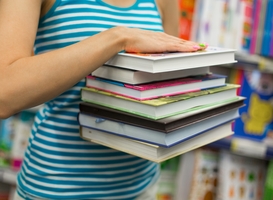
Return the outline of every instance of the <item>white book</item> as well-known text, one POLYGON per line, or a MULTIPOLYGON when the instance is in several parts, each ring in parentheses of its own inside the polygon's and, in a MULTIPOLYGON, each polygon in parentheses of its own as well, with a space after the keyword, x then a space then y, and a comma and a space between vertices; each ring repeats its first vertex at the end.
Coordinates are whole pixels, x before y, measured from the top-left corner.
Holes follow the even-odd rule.
MULTIPOLYGON (((234 154, 228 151, 222 150, 220 152, 218 179, 218 185, 215 200, 257 200, 268 199, 263 198, 264 184, 266 175, 267 161, 265 160, 248 157, 234 154)), ((255 149, 251 150, 255 152, 255 149)))
POLYGON ((184 200, 211 199, 207 196, 215 196, 216 192, 216 187, 218 172, 219 153, 217 150, 213 150, 204 148, 200 148, 193 151, 188 152, 182 155, 179 160, 180 161, 178 169, 178 172, 176 176, 176 192, 174 200, 184 200))
POLYGON ((232 101, 239 98, 236 93, 238 85, 228 84, 227 86, 216 88, 178 95, 153 99, 142 101, 137 100, 118 95, 111 93, 91 88, 83 87, 81 93, 81 97, 82 101, 96 104, 131 113, 145 117, 153 119, 159 119, 187 112, 196 107, 201 106, 207 106, 225 101, 232 101))
POLYGON ((166 148, 155 145, 134 140, 107 133, 102 131, 90 129, 85 127, 81 127, 80 132, 81 137, 86 140, 95 143, 99 144, 121 151, 143 158, 149 160, 159 163, 179 155, 183 154, 187 152, 205 145, 233 134, 231 129, 232 123, 229 123, 222 125, 201 134, 189 140, 180 143, 170 148, 166 148))
POLYGON ((210 73, 210 68, 208 67, 204 67, 189 69, 184 69, 176 71, 172 71, 159 73, 151 73, 147 72, 128 69, 111 66, 104 65, 92 72, 92 75, 98 77, 121 82, 131 84, 139 84, 152 82, 156 81, 160 81, 178 78, 192 76, 201 75, 210 73))
POLYGON ((224 86, 225 84, 226 77, 221 75, 211 74, 207 75, 192 77, 175 79, 162 81, 144 84, 135 85, 125 84, 120 82, 112 81, 107 79, 103 79, 92 76, 88 76, 86 79, 86 86, 106 91, 120 95, 125 96, 139 100, 144 100, 162 97, 163 96, 171 96, 188 92, 198 91, 200 90, 217 87, 224 86))
POLYGON ((91 129, 106 132, 109 134, 116 135, 154 144, 160 146, 166 147, 170 147, 182 142, 186 141, 194 137, 203 133, 203 132, 225 123, 232 121, 239 117, 238 109, 234 109, 224 113, 205 119, 195 123, 192 123, 188 125, 173 131, 166 133, 149 129, 144 128, 124 123, 117 122, 86 114, 80 112, 78 119, 80 125, 91 129))
POLYGON ((216 65, 222 65, 231 63, 235 63, 235 49, 230 49, 214 47, 208 47, 205 51, 189 52, 166 53, 158 54, 143 54, 123 53, 119 53, 108 60, 105 64, 118 67, 136 70, 148 72, 153 73, 166 72, 171 71, 197 68, 216 65))

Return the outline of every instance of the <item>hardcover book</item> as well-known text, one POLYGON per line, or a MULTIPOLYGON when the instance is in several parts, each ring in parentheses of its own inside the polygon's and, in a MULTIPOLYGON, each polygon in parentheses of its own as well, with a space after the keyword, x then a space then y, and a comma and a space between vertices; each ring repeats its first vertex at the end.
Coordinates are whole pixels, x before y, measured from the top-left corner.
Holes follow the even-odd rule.
POLYGON ((226 77, 224 76, 213 74, 206 75, 194 76, 192 77, 175 79, 156 82, 144 84, 133 85, 101 78, 96 77, 92 76, 87 76, 86 81, 86 86, 89 87, 94 88, 112 93, 139 100, 145 100, 157 98, 167 96, 172 96, 180 94, 212 88, 217 87, 224 86, 226 77))
POLYGON ((95 104, 83 102, 79 105, 80 112, 87 115, 91 115, 96 117, 117 122, 124 123, 149 129, 161 132, 168 133, 174 131, 178 129, 201 121, 206 119, 220 115, 224 113, 233 109, 238 109, 244 105, 244 97, 238 98, 240 99, 229 102, 225 102, 204 107, 197 108, 189 112, 157 120, 147 118, 136 115, 126 112, 121 111, 103 106, 95 104))
POLYGON ((96 104, 131 113, 145 117, 155 119, 159 119, 179 114, 188 112, 195 107, 200 106, 206 106, 210 104, 215 104, 219 103, 223 101, 232 101, 239 98, 236 94, 237 89, 240 85, 228 84, 226 86, 222 87, 215 88, 194 92, 178 95, 148 100, 140 101, 122 96, 99 90, 92 88, 83 87, 81 93, 81 97, 82 101, 96 104))
POLYGON ((204 132, 222 124, 232 121, 239 117, 238 109, 233 109, 222 113, 199 121, 185 126, 182 126, 175 130, 168 133, 157 131, 136 126, 124 123, 114 121, 82 113, 80 113, 78 118, 80 126, 86 127, 92 130, 97 130, 105 132, 109 135, 116 135, 121 137, 125 137, 133 139, 140 141, 146 142, 160 146, 166 147, 171 147, 177 144, 202 134, 204 132))
POLYGON ((160 147, 160 146, 142 142, 119 136, 118 136, 101 131, 87 128, 85 127, 81 127, 80 132, 81 137, 85 140, 112 148, 121 151, 143 158, 149 160, 160 163, 169 159, 185 153, 215 141, 233 134, 231 130, 231 123, 227 123, 217 127, 203 133, 189 140, 180 143, 172 147, 168 148, 160 147))
POLYGON ((131 84, 140 84, 152 82, 172 79, 185 77, 192 76, 208 74, 210 73, 210 68, 208 67, 204 67, 189 69, 182 69, 177 71, 173 71, 158 73, 152 73, 141 71, 134 70, 111 66, 104 65, 92 72, 92 75, 98 77, 107 79, 121 82, 131 84))
POLYGON ((105 63, 106 65, 115 66, 123 68, 131 69, 153 73, 165 72, 186 69, 198 68, 203 67, 215 65, 221 65, 231 63, 235 63, 235 49, 230 49, 214 47, 209 46, 206 50, 194 52, 190 52, 184 53, 180 52, 174 53, 149 54, 127 53, 119 53, 113 57, 105 63))

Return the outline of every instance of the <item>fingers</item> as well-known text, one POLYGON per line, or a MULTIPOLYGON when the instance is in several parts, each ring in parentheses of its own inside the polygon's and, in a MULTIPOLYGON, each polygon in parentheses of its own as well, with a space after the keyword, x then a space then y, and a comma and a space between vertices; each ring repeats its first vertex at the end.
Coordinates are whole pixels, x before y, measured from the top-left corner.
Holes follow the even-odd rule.
POLYGON ((150 53, 174 52, 194 52, 206 49, 207 45, 203 43, 204 44, 195 43, 197 42, 185 40, 180 38, 169 35, 163 32, 155 32, 146 30, 136 29, 132 29, 128 28, 129 32, 127 32, 127 36, 131 36, 126 38, 128 39, 126 42, 124 46, 124 50, 127 52, 150 53))
POLYGON ((168 48, 173 50, 172 51, 190 52, 205 50, 208 46, 206 43, 198 43, 193 41, 185 40, 180 38, 165 34, 165 36, 172 40, 173 42, 171 46, 171 47, 168 48), (176 49, 178 50, 175 50, 176 49))

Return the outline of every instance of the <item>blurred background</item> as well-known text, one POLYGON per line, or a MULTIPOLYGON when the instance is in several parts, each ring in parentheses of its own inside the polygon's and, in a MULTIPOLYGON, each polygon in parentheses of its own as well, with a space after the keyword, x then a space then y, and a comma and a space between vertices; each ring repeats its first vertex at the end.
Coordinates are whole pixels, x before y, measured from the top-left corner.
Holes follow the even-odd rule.
MULTIPOLYGON (((179 25, 179 38, 201 42, 205 42, 211 46, 233 48, 237 50, 236 57, 237 63, 231 65, 211 67, 211 72, 227 75, 227 82, 239 84, 238 95, 246 97, 245 106, 240 109, 241 117, 234 122, 234 135, 167 161, 161 164, 161 174, 158 193, 158 200, 273 200, 273 70, 273 0, 179 0, 180 18, 179 25)), ((28 143, 28 139, 35 114, 42 105, 17 114, 5 120, 0 120, 0 200, 12 200, 16 183, 16 175, 20 169, 25 149, 28 143)))

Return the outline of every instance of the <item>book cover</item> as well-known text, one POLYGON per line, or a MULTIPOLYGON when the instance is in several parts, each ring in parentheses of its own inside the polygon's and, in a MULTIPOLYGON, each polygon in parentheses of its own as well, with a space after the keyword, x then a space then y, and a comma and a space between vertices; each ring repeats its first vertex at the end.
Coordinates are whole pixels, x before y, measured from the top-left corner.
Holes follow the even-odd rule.
POLYGON ((218 180, 217 195, 216 200, 261 200, 263 195, 263 190, 265 178, 266 174, 265 175, 266 169, 266 161, 248 157, 233 154, 229 152, 225 151, 221 151, 219 157, 219 167, 218 180))
POLYGON ((267 4, 268 0, 262 0, 261 3, 261 11, 260 13, 258 26, 257 35, 256 45, 255 52, 257 54, 261 54, 262 50, 261 52, 262 46, 262 41, 264 33, 264 28, 265 24, 266 14, 267 4))
POLYGON ((157 200, 174 200, 174 196, 176 189, 176 183, 175 181, 177 177, 178 166, 180 158, 179 156, 178 156, 171 159, 165 161, 160 164, 161 172, 160 170, 160 175, 158 183, 158 185, 157 200))
MULTIPOLYGON (((243 30, 242 45, 242 49, 246 51, 247 52, 249 52, 250 49, 251 35, 254 30, 251 28, 253 23, 253 5, 254 1, 252 0, 245 0, 241 1, 244 7, 243 14, 244 18, 243 23, 243 30)), ((257 8, 255 8, 255 12, 257 12, 257 8)))
POLYGON ((192 28, 192 24, 194 12, 195 0, 179 0, 180 15, 179 26, 180 27, 179 32, 179 37, 186 40, 190 40, 191 32, 192 28))
POLYGON ((273 161, 271 161, 273 160, 269 161, 269 163, 267 171, 265 184, 263 194, 264 192, 263 196, 263 200, 269 200, 273 199, 273 181, 272 183, 273 177, 273 161))
POLYGON ((257 70, 251 70, 246 71, 242 70, 238 70, 238 73, 241 74, 241 79, 236 83, 241 85, 240 95, 247 98, 245 102, 246 106, 241 108, 240 109, 240 118, 235 121, 235 136, 245 137, 254 140, 267 142, 272 145, 273 145, 273 127, 273 74, 263 73, 257 70))
POLYGON ((261 55, 266 56, 270 56, 270 52, 271 38, 272 32, 271 32, 273 24, 272 22, 273 12, 273 0, 268 0, 267 5, 265 20, 264 32, 263 36, 262 43, 261 55))
POLYGON ((260 20, 261 10, 262 4, 262 0, 254 0, 253 5, 253 14, 252 12, 253 19, 251 36, 250 43, 250 52, 251 54, 255 54, 256 45, 257 43, 258 31, 260 20))
POLYGON ((218 170, 219 152, 208 149, 200 148, 193 151, 185 153, 181 156, 177 178, 177 182, 176 199, 183 200, 211 200, 215 199, 217 186, 218 170))

